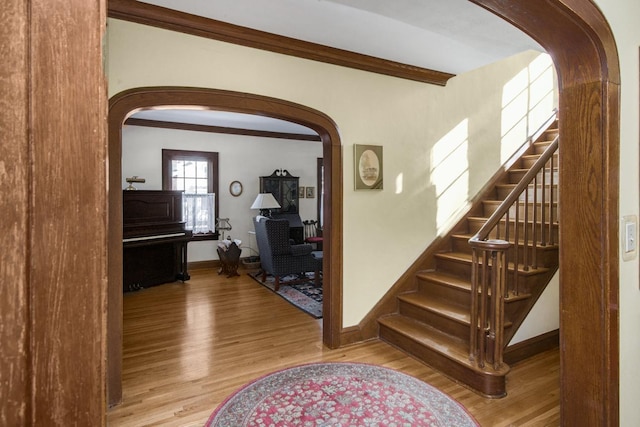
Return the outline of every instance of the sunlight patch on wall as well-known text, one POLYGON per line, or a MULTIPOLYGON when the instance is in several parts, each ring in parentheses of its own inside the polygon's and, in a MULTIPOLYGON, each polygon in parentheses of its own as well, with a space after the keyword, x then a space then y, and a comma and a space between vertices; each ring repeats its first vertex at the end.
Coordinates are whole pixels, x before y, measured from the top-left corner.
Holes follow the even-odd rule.
POLYGON ((435 144, 431 152, 431 183, 436 190, 437 205, 436 226, 439 234, 447 229, 456 222, 461 212, 465 211, 468 203, 469 183, 468 138, 468 119, 464 119, 435 144))
POLYGON ((509 158, 526 140, 529 135, 537 129, 530 129, 530 123, 542 123, 548 118, 554 107, 555 94, 554 71, 551 59, 548 54, 541 54, 508 82, 504 85, 502 94, 501 147, 501 163, 506 162, 509 158))
POLYGON ((396 178, 395 183, 395 194, 401 194, 403 191, 403 173, 399 173, 396 178))

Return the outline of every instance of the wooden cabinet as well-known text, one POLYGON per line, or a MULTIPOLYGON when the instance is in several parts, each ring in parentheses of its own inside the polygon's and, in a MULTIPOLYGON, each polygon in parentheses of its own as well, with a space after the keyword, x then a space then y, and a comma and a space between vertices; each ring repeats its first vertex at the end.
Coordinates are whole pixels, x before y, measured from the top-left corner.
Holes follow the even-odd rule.
POLYGON ((273 209, 271 213, 278 214, 286 214, 299 213, 299 208, 298 189, 299 177, 294 177, 286 170, 276 170, 272 175, 260 177, 260 193, 271 193, 281 206, 281 209, 273 209))
POLYGON ((271 209, 272 218, 280 218, 289 220, 290 232, 290 237, 298 244, 303 243, 304 237, 303 225, 299 215, 299 206, 298 189, 299 177, 294 177, 286 170, 276 170, 272 175, 260 177, 260 193, 272 193, 274 197, 280 205, 281 209, 271 209))

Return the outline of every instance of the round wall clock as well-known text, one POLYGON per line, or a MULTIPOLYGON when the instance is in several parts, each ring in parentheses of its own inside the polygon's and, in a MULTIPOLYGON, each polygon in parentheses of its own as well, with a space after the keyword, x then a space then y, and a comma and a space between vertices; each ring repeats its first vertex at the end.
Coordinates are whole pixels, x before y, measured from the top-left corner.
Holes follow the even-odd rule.
POLYGON ((235 197, 240 196, 243 190, 243 188, 242 183, 238 181, 234 181, 230 183, 229 189, 230 193, 235 197))

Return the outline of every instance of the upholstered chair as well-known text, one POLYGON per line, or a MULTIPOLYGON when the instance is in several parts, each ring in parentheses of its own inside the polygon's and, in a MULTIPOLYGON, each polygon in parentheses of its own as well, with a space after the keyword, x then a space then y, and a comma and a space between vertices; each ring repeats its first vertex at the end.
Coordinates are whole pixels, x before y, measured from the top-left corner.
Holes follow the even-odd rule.
POLYGON ((285 219, 270 219, 262 216, 258 216, 253 219, 263 275, 262 281, 266 279, 267 274, 273 275, 275 279, 275 291, 279 289, 281 277, 290 274, 303 274, 309 272, 316 272, 318 263, 312 254, 313 247, 309 244, 293 244, 290 239, 289 226, 289 221, 285 219))

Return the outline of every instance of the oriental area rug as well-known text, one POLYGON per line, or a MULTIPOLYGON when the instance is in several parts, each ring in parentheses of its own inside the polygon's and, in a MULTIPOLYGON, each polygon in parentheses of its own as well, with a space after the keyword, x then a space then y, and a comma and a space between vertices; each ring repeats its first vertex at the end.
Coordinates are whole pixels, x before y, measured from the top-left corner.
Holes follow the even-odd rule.
POLYGON ((448 427, 475 427, 480 426, 463 406, 446 394, 416 378, 392 369, 361 363, 318 363, 298 366, 272 373, 246 385, 229 397, 213 412, 206 423, 205 427, 322 426, 373 426, 384 427, 391 426, 404 427, 435 426, 448 427))
POLYGON ((306 273, 306 278, 302 282, 296 283, 289 283, 293 281, 299 282, 300 278, 296 275, 291 275, 285 276, 280 279, 280 286, 277 292, 275 290, 275 280, 273 276, 267 275, 266 280, 262 281, 262 273, 249 273, 249 276, 264 286, 280 296, 293 305, 317 319, 322 318, 322 313, 323 297, 322 286, 314 287, 314 273, 306 273))

